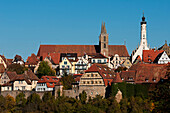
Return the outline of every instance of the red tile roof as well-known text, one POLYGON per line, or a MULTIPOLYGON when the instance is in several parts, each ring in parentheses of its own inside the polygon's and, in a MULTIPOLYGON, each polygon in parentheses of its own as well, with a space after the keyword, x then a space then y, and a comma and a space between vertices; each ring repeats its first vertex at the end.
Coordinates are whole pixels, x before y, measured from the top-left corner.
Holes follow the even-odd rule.
POLYGON ((97 72, 101 75, 104 80, 105 84, 105 86, 107 86, 109 82, 109 85, 111 85, 111 81, 112 83, 114 76, 115 78, 115 74, 114 70, 113 70, 107 66, 103 64, 96 64, 96 63, 92 65, 89 69, 85 71, 86 73, 89 72, 97 72))
POLYGON ((59 64, 60 60, 60 53, 43 53, 42 59, 44 60, 46 57, 50 58, 48 59, 52 61, 51 62, 55 64, 59 64))
POLYGON ((21 56, 20 55, 16 55, 14 58, 14 61, 12 62, 16 62, 20 61, 24 62, 21 56))
POLYGON ((56 84, 57 85, 62 84, 58 81, 60 80, 55 76, 43 76, 39 79, 38 83, 46 83, 47 87, 54 88, 56 84))
POLYGON ((4 73, 5 72, 5 68, 3 64, 0 64, 0 73, 4 73))
POLYGON ((100 53, 87 53, 87 55, 92 57, 93 58, 107 58, 107 57, 100 53))
POLYGON ((128 81, 128 77, 131 78, 133 78, 133 81, 136 83, 157 83, 160 79, 161 78, 166 79, 166 73, 168 64, 143 64, 143 63, 141 64, 139 63, 134 65, 128 70, 130 71, 122 71, 121 76, 122 79, 123 77, 125 81, 128 81))
POLYGON ((159 54, 164 52, 164 50, 143 50, 143 60, 145 63, 149 63, 154 62, 154 61, 159 54))
POLYGON ((122 78, 121 80, 120 75, 119 73, 116 73, 116 75, 114 79, 113 78, 113 83, 118 83, 122 82, 122 78))
POLYGON ((24 74, 20 74, 13 77, 10 81, 13 81, 24 80, 28 83, 26 84, 31 84, 31 81, 36 80, 38 81, 40 79, 30 70, 27 71, 26 70, 24 74))
MULTIPOLYGON (((43 56, 43 53, 77 53, 77 56, 82 56, 86 53, 97 53, 101 52, 98 50, 100 50, 99 45, 40 45, 39 52, 38 50, 37 56, 43 56)), ((119 54, 119 56, 129 56, 128 52, 125 45, 109 45, 109 55, 119 54)))
POLYGON ((28 57, 26 61, 25 65, 37 65, 39 60, 38 60, 37 56, 33 53, 34 54, 30 54, 32 55, 28 57))
POLYGON ((12 60, 14 59, 7 59, 8 65, 11 65, 12 64, 12 60))
POLYGON ((8 77, 9 77, 10 81, 14 76, 17 76, 17 73, 16 72, 12 72, 8 71, 6 72, 8 77))

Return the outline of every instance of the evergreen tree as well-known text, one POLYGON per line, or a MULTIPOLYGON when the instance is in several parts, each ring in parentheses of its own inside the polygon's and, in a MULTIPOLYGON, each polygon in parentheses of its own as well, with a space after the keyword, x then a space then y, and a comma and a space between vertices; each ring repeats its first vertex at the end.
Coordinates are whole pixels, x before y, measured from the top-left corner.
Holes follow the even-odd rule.
POLYGON ((85 104, 87 99, 87 95, 85 91, 83 89, 82 93, 79 94, 79 98, 82 104, 85 104))
POLYGON ((50 66, 49 66, 47 61, 42 61, 39 66, 37 72, 38 77, 41 78, 41 76, 46 76, 44 75, 53 76, 55 75, 55 71, 50 68, 50 66))

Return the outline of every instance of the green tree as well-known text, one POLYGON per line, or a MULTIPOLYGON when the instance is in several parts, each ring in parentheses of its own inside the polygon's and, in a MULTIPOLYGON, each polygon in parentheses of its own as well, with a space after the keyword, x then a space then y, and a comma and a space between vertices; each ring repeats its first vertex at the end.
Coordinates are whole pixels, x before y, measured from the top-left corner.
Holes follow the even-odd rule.
POLYGON ((110 99, 110 104, 107 110, 107 113, 121 113, 119 102, 118 104, 117 102, 112 96, 110 99))
POLYGON ((114 83, 112 83, 111 88, 110 96, 115 96, 117 94, 118 90, 118 85, 114 83))
POLYGON ((1 95, 0 96, 0 112, 5 112, 7 109, 6 99, 1 95))
POLYGON ((61 79, 62 85, 63 83, 63 88, 67 90, 67 89, 71 89, 72 87, 72 83, 75 82, 75 81, 72 75, 66 75, 68 76, 63 76, 61 79))
POLYGON ((85 91, 83 89, 82 93, 79 94, 79 98, 82 104, 85 104, 87 99, 87 95, 85 91))
POLYGON ((154 102, 155 106, 155 109, 152 111, 156 112, 161 113, 161 112, 168 113, 170 112, 170 96, 169 98, 170 94, 170 78, 167 79, 169 80, 160 80, 160 81, 156 86, 155 90, 152 92, 151 93, 151 98, 154 102))
POLYGON ((127 113, 128 107, 128 102, 127 98, 123 98, 120 102, 120 108, 122 113, 127 113))
POLYGON ((35 112, 39 110, 40 103, 42 102, 39 95, 35 93, 34 93, 30 95, 27 99, 26 105, 24 109, 25 111, 23 112, 35 112))
POLYGON ((50 68, 50 66, 49 66, 47 61, 42 61, 39 66, 37 72, 38 77, 41 78, 41 76, 47 75, 52 76, 56 75, 55 74, 55 71, 50 68))
POLYGON ((25 106, 27 99, 26 101, 25 94, 23 93, 21 93, 17 95, 16 98, 16 105, 19 107, 23 108, 25 106))
POLYGON ((126 91, 126 82, 121 82, 123 83, 118 83, 118 87, 122 93, 123 98, 126 98, 127 97, 126 94, 127 96, 126 91))
POLYGON ((8 71, 14 72, 14 71, 18 74, 23 74, 25 72, 23 71, 29 70, 22 65, 18 64, 12 64, 8 66, 8 71))
POLYGON ((126 94, 127 98, 129 98, 135 95, 135 89, 134 84, 132 84, 128 83, 127 85, 126 83, 126 94))
POLYGON ((4 98, 6 99, 7 109, 9 112, 12 112, 15 106, 15 100, 12 96, 8 95, 4 98))

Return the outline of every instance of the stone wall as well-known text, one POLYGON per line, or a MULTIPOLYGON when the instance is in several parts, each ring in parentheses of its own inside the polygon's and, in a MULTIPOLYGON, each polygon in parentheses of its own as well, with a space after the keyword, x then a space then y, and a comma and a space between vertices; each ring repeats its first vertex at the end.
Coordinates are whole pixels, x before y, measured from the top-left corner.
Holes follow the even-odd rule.
MULTIPOLYGON (((1 91, 0 95, 3 95, 4 97, 8 95, 12 96, 12 97, 16 98, 16 96, 20 93, 24 93, 25 94, 25 98, 29 97, 31 94, 36 93, 40 96, 41 99, 42 97, 43 96, 45 92, 41 92, 29 91, 1 91)), ((51 92, 53 95, 52 91, 48 91, 51 92)))
POLYGON ((104 99, 105 95, 105 91, 106 93, 105 86, 80 86, 79 89, 79 93, 82 93, 83 89, 87 94, 87 97, 89 97, 89 96, 93 98, 97 96, 96 95, 104 96, 103 97, 104 99))

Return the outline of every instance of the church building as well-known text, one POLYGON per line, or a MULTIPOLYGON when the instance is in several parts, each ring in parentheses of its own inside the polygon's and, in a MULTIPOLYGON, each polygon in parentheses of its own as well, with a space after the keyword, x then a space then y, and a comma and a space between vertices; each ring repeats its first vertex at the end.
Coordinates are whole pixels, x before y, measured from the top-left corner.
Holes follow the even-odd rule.
POLYGON ((66 53, 76 53, 78 58, 84 56, 86 54, 99 54, 99 53, 107 57, 114 56, 116 54, 117 54, 121 57, 129 58, 129 55, 127 49, 125 45, 110 45, 108 44, 109 40, 109 35, 107 33, 105 23, 103 24, 102 22, 101 31, 101 32, 99 36, 99 45, 40 45, 37 55, 40 59, 41 60, 45 59, 43 58, 44 54, 59 53, 59 54, 66 53))

